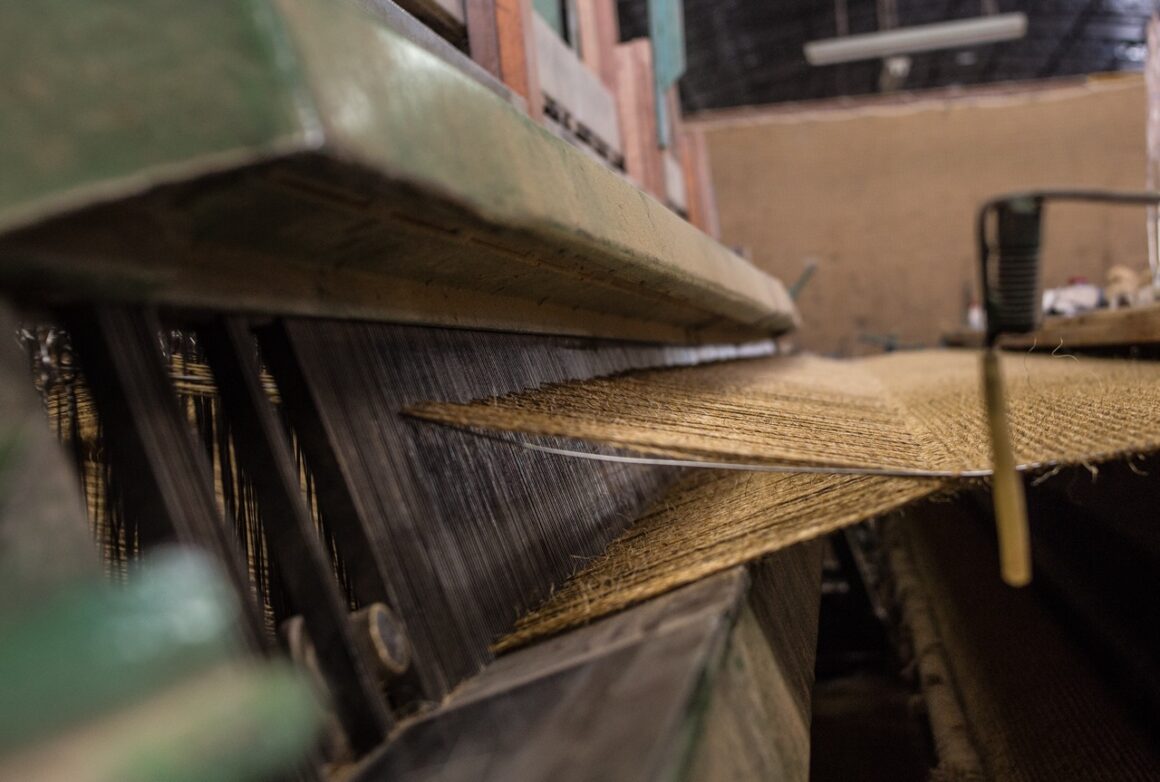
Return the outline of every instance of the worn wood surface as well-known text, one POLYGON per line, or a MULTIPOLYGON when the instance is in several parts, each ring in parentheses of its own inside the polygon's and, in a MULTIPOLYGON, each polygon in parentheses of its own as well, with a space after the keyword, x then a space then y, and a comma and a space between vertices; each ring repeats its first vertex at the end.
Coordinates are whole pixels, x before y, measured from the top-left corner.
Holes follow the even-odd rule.
POLYGON ((463 4, 455 0, 407 0, 399 4, 392 0, 357 0, 360 6, 373 16, 375 20, 429 52, 476 81, 522 111, 526 111, 526 102, 496 76, 466 54, 466 31, 463 4), (440 13, 446 7, 453 16, 440 13))
POLYGON ((737 611, 744 603, 748 578, 739 567, 559 639, 549 649, 531 648, 496 662, 433 714, 407 727, 356 778, 360 780, 526 780, 669 779, 682 768, 690 737, 686 727, 699 716, 698 699, 706 678, 715 674, 737 611))
POLYGON ((386 599, 407 625, 415 652, 415 668, 427 697, 436 699, 490 658, 487 649, 522 614, 601 549, 676 475, 671 469, 600 463, 523 452, 508 445, 398 416, 406 406, 431 398, 472 399, 534 385, 643 366, 722 358, 736 352, 619 345, 460 331, 321 321, 287 321, 285 326, 319 416, 318 421, 369 536, 368 553, 386 587, 386 599))
POLYGON ((254 338, 244 320, 228 317, 203 326, 198 333, 212 369, 240 462, 255 490, 262 514, 265 539, 283 587, 303 621, 318 660, 319 668, 353 750, 366 753, 382 740, 392 723, 371 667, 371 660, 363 655, 348 617, 350 611, 301 491, 298 467, 288 439, 263 386, 254 338))
POLYGON ((811 705, 820 600, 823 542, 816 540, 781 551, 749 566, 751 586, 747 602, 730 637, 729 647, 711 693, 686 778, 691 781, 769 779, 806 781, 809 777, 811 705))
POLYGON ((751 568, 734 568, 605 619, 503 657, 457 688, 438 709, 403 727, 390 744, 355 777, 360 780, 410 779, 633 780, 807 779, 809 746, 809 701, 820 584, 821 546, 817 542, 787 550, 751 568))
POLYGON ((616 46, 617 79, 617 95, 621 124, 621 138, 624 154, 626 171, 636 184, 656 198, 663 198, 665 193, 664 173, 659 149, 657 145, 655 99, 653 84, 651 43, 646 39, 638 39, 616 46))
POLYGON ((1040 350, 1053 350, 1060 346, 1065 350, 1069 348, 1105 348, 1160 344, 1160 304, 1139 307, 1110 310, 1100 310, 1071 317, 1048 317, 1037 331, 1028 334, 1003 336, 999 342, 1004 348, 1026 350, 1031 349, 1033 345, 1040 350))
POLYGON ((95 306, 72 309, 62 314, 93 396, 103 432, 106 449, 126 516, 131 519, 142 548, 175 542, 202 548, 217 560, 229 578, 243 608, 242 635, 255 649, 268 646, 252 594, 248 572, 232 530, 225 524, 215 502, 211 470, 204 452, 197 447, 187 422, 177 405, 176 395, 161 356, 159 341, 160 325, 153 315, 133 308, 95 306))
MULTIPOLYGON (((197 57, 177 46, 157 54, 158 61, 93 86, 84 100, 136 107, 131 117, 103 116, 101 142, 57 119, 4 136, 9 183, 0 199, 0 232, 53 217, 61 218, 0 239, 0 285, 33 300, 77 298, 142 301, 267 313, 287 313, 678 342, 761 337, 793 328, 797 316, 781 284, 729 252, 615 174, 550 134, 475 80, 348 4, 314 0, 263 0, 276 26, 270 46, 292 47, 295 70, 289 75, 245 39, 192 25, 187 34, 201 38, 197 57), (212 62, 238 60, 270 80, 260 91, 275 107, 228 103, 229 91, 182 77, 209 50, 212 62), (182 100, 232 131, 209 138, 180 120, 182 100), (301 109, 280 117, 271 131, 245 125, 254 111, 276 112, 275 95, 301 109), (157 78, 167 89, 122 96, 121 83, 157 78), (62 148, 61 168, 42 168, 41 145, 62 148), (175 81, 193 85, 198 100, 167 88, 175 81), (155 145, 181 131, 192 135, 158 151, 155 145), (99 173, 79 164, 95 157, 109 162, 99 173)), ((136 52, 134 37, 154 37, 154 0, 142 0, 141 13, 124 32, 123 51, 136 52)), ((32 98, 7 104, 5 114, 38 118, 32 98)), ((64 75, 42 73, 47 89, 63 89, 64 75)), ((101 49, 83 49, 102 68, 101 49)))
POLYGON ((531 0, 479 0, 466 3, 465 15, 469 49, 474 60, 526 101, 528 115, 535 120, 540 120, 543 110, 543 99, 540 88, 533 24, 534 16, 531 0))

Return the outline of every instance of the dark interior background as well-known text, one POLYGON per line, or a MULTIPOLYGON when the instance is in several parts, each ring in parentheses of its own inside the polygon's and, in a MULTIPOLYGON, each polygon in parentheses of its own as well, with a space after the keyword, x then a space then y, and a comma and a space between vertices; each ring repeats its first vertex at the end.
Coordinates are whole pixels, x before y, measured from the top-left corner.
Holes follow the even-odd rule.
MULTIPOLYGON (((727 0, 684 0, 688 69, 680 84, 685 112, 741 106, 878 93, 880 60, 821 67, 809 66, 801 50, 805 42, 837 35, 837 9, 845 5, 850 34, 877 30, 877 0, 727 0)), ((1079 75, 1087 73, 1142 70, 1146 53, 1145 25, 1158 0, 1037 0, 1023 3, 999 0, 994 4, 1000 12, 1024 11, 1028 16, 1028 35, 1021 40, 977 47, 912 55, 911 69, 902 89, 911 90, 1079 75)), ((898 27, 979 16, 984 8, 980 0, 896 0, 898 27)), ((647 0, 619 0, 621 36, 624 40, 647 35, 647 0)))

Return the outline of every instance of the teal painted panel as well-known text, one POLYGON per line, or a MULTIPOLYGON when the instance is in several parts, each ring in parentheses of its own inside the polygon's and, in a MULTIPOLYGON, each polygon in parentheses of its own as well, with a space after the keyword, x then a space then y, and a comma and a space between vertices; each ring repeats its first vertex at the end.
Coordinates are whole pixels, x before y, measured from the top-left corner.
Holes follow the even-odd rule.
POLYGON ((555 31, 562 38, 566 38, 565 23, 562 7, 560 0, 534 0, 534 9, 555 31))
POLYGON ((658 142, 663 149, 670 145, 670 130, 665 94, 683 74, 686 68, 686 57, 682 0, 648 0, 650 39, 653 47, 654 81, 658 142))
POLYGON ((0 171, 0 228, 52 211, 52 198, 76 201, 91 187, 112 188, 112 181, 135 177, 147 182, 151 168, 180 166, 206 157, 255 154, 290 136, 301 135, 306 94, 279 19, 266 0, 216 0, 207 3, 184 0, 126 0, 79 3, 73 0, 0 3, 0 171))

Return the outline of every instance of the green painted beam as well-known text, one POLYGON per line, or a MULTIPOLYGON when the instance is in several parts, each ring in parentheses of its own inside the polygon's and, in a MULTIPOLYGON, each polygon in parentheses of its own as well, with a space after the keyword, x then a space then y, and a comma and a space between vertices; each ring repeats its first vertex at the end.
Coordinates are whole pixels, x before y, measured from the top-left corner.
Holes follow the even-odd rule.
POLYGON ((621 177, 540 128, 489 89, 346 2, 331 0, 222 0, 210 4, 149 0, 79 6, 62 0, 0 9, 0 162, 8 172, 0 195, 0 284, 22 299, 121 298, 175 305, 671 341, 741 340, 781 333, 795 326, 796 313, 781 284, 713 241, 621 177))

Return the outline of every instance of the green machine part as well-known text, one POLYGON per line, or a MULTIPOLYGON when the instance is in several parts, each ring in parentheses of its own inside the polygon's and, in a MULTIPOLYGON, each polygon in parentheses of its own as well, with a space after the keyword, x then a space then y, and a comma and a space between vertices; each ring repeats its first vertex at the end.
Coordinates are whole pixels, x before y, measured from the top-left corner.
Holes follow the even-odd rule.
POLYGON ((244 780, 267 777, 271 772, 292 769, 312 746, 322 711, 308 682, 286 664, 246 659, 236 635, 238 605, 218 569, 201 554, 175 549, 155 552, 132 569, 124 583, 103 582, 74 585, 61 590, 39 605, 0 616, 0 766, 0 780, 58 779, 129 782, 133 780, 244 780))

